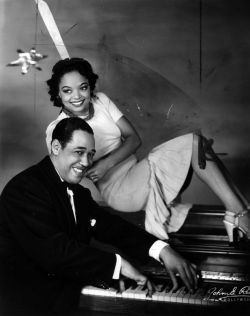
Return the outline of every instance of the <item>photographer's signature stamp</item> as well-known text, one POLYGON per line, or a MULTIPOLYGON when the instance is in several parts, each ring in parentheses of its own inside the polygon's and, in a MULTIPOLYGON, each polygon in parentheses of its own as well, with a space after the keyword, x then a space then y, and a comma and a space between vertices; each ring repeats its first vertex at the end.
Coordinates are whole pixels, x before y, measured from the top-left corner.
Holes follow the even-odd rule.
POLYGON ((214 301, 223 302, 250 302, 250 285, 241 287, 235 286, 231 289, 224 290, 224 288, 222 287, 213 287, 207 291, 208 296, 206 299, 214 301))

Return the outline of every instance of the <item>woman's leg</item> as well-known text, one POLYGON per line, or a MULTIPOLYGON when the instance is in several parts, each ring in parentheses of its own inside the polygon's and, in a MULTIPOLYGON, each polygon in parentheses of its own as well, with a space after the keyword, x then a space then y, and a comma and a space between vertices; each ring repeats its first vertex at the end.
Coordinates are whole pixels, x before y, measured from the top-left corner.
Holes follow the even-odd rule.
POLYGON ((238 198, 233 189, 227 181, 215 161, 211 159, 206 161, 206 166, 204 170, 199 167, 198 156, 198 151, 199 135, 194 135, 193 148, 192 159, 191 161, 193 169, 196 175, 211 188, 212 191, 218 196, 225 206, 227 210, 230 210, 234 212, 240 212, 244 207, 240 199, 238 198))
MULTIPOLYGON (((223 203, 227 211, 225 215, 225 220, 235 224, 235 215, 240 214, 249 205, 245 205, 244 202, 236 193, 233 186, 228 182, 216 161, 209 153, 206 153, 206 156, 211 159, 206 160, 206 166, 203 170, 199 166, 198 156, 199 146, 199 135, 194 135, 193 147, 192 160, 192 166, 195 173, 201 180, 207 184, 223 203)), ((250 212, 246 215, 242 216, 238 224, 244 231, 249 232, 250 230, 250 212)))

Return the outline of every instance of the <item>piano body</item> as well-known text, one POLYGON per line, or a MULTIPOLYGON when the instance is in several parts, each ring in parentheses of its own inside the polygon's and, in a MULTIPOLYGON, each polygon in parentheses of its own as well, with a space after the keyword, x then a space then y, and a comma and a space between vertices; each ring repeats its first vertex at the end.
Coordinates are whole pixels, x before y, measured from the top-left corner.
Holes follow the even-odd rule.
MULTIPOLYGON (((243 312, 244 308, 250 308, 250 251, 239 249, 229 245, 225 230, 222 222, 224 211, 222 207, 214 206, 194 206, 186 222, 180 231, 170 236, 171 244, 173 247, 192 262, 196 263, 200 270, 199 286, 197 291, 191 295, 181 284, 178 290, 174 292, 171 289, 171 282, 164 268, 158 263, 153 260, 148 264, 140 268, 151 278, 157 287, 152 297, 148 297, 146 290, 132 282, 128 282, 126 289, 123 293, 119 293, 118 288, 112 287, 108 289, 96 288, 92 286, 87 286, 82 290, 82 294, 80 300, 80 309, 106 312, 110 314, 120 315, 124 314, 137 315, 196 315, 201 314, 206 315, 223 314, 232 315, 243 312)), ((140 226, 144 223, 143 214, 137 213, 132 220, 136 225, 140 226)), ((124 214, 124 217, 131 221, 131 215, 124 214)))

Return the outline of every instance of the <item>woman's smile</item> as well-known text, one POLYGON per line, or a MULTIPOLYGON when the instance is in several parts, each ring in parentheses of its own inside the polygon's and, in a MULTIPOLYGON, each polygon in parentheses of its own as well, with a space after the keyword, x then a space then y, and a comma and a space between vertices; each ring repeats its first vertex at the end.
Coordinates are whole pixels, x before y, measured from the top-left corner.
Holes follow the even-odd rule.
POLYGON ((70 103, 75 106, 79 106, 83 104, 85 100, 84 98, 83 100, 75 101, 71 101, 70 103))

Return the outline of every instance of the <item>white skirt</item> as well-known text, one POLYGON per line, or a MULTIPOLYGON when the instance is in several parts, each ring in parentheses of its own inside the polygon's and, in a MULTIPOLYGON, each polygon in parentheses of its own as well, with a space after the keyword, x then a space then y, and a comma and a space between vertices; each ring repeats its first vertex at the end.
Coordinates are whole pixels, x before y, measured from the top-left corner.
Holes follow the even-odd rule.
POLYGON ((184 222, 190 208, 192 204, 181 204, 179 193, 186 179, 190 166, 192 154, 193 138, 193 134, 190 133, 173 139, 162 144, 156 147, 149 153, 148 157, 138 162, 135 156, 132 155, 124 161, 114 167, 98 182, 97 186, 105 202, 111 207, 119 211, 126 212, 132 212, 139 211, 143 209, 146 213, 145 220, 145 229, 152 234, 161 239, 168 239, 168 233, 176 231, 181 227, 184 222))

